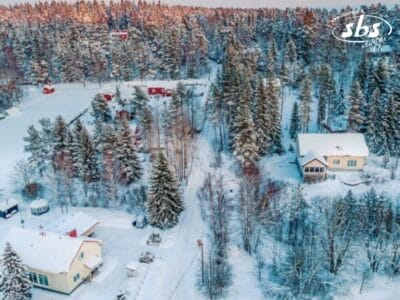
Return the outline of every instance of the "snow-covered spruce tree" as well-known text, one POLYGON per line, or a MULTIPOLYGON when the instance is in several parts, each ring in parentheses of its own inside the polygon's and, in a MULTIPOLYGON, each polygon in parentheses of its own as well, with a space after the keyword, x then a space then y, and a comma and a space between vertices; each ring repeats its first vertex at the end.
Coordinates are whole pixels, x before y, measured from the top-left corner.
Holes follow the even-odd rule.
POLYGON ((95 182, 99 180, 99 174, 96 156, 95 146, 93 142, 92 138, 86 128, 83 128, 81 135, 81 145, 78 160, 78 167, 79 173, 81 178, 84 182, 89 183, 95 182))
POLYGON ((20 257, 13 249, 10 243, 6 242, 3 257, 3 269, 2 273, 3 281, 1 282, 0 290, 3 294, 3 300, 26 300, 32 298, 32 291, 31 293, 32 286, 31 282, 30 282, 26 266, 23 263, 20 257))
POLYGON ((266 92, 262 79, 259 79, 256 96, 255 106, 254 121, 256 129, 257 137, 257 144, 259 148, 259 154, 264 155, 268 153, 271 146, 270 133, 271 129, 269 120, 267 99, 266 92))
POLYGON ((224 101, 223 92, 223 84, 220 70, 218 70, 215 82, 211 86, 210 91, 210 95, 207 100, 207 114, 210 120, 215 127, 216 128, 215 137, 219 145, 218 150, 221 151, 227 146, 227 106, 224 101))
POLYGON ((75 123, 73 128, 72 131, 72 142, 70 146, 71 147, 70 154, 72 159, 73 167, 73 172, 75 177, 78 177, 81 168, 80 159, 80 154, 82 150, 82 144, 81 140, 82 136, 82 131, 85 129, 82 123, 79 118, 75 123))
POLYGON ((267 54, 267 58, 266 65, 268 66, 267 71, 267 76, 268 78, 271 74, 270 75, 269 71, 275 72, 277 67, 278 59, 278 52, 275 39, 272 36, 269 46, 267 54))
POLYGON ((362 126, 363 122, 363 118, 361 113, 360 104, 364 101, 362 91, 359 83, 357 80, 353 82, 349 96, 350 108, 348 115, 348 130, 354 132, 359 132, 362 126))
POLYGON ((106 102, 101 94, 97 94, 93 99, 91 104, 92 110, 93 115, 95 119, 98 119, 104 122, 109 122, 112 118, 110 109, 107 102, 106 102))
POLYGON ((290 136, 292 139, 296 138, 297 134, 299 133, 301 129, 301 125, 299 113, 298 103, 296 101, 293 105, 292 112, 290 120, 290 125, 289 132, 290 136))
POLYGON ((385 135, 385 141, 390 155, 398 157, 400 154, 400 99, 395 100, 395 96, 391 95, 388 100, 385 109, 382 120, 382 128, 385 135))
POLYGON ((319 91, 318 120, 318 124, 321 130, 322 126, 325 122, 330 123, 331 114, 335 112, 333 108, 337 98, 336 91, 336 83, 332 71, 331 67, 327 64, 322 64, 320 72, 319 85, 319 91))
POLYGON ((39 120, 39 122, 41 126, 41 130, 40 135, 41 135, 42 143, 43 154, 49 162, 51 159, 51 155, 53 154, 54 146, 54 134, 53 125, 50 119, 48 118, 43 118, 39 120))
POLYGON ((28 136, 23 138, 26 144, 24 150, 30 154, 28 161, 32 166, 36 167, 40 175, 42 176, 46 166, 48 155, 39 132, 32 124, 28 129, 28 136))
POLYGON ((312 83, 308 75, 303 80, 301 85, 300 98, 301 102, 300 106, 300 110, 301 124, 302 132, 308 132, 309 128, 310 120, 311 109, 312 95, 311 96, 312 88, 312 83))
POLYGON ((371 93, 377 88, 378 88, 382 98, 385 102, 387 97, 389 78, 389 71, 385 58, 381 58, 372 73, 372 75, 370 78, 369 89, 369 93, 371 93))
POLYGON ((368 88, 369 78, 371 74, 368 72, 370 71, 369 60, 366 54, 364 54, 355 72, 355 76, 356 80, 360 83, 360 86, 362 90, 364 98, 367 99, 368 93, 368 88))
POLYGON ((142 174, 142 168, 133 143, 133 136, 129 124, 127 120, 122 120, 120 124, 118 132, 117 149, 117 157, 120 163, 121 171, 121 180, 124 184, 128 185, 134 182, 138 181, 142 174))
POLYGON ((67 125, 65 121, 62 116, 57 116, 54 123, 54 150, 57 151, 63 150, 65 147, 65 142, 67 131, 67 125))
MULTIPOLYGON (((256 132, 252 118, 250 113, 249 104, 249 100, 240 101, 236 116, 235 115, 234 126, 235 133, 233 137, 233 153, 236 158, 241 164, 242 166, 246 166, 248 163, 255 162, 258 158, 258 153, 259 149, 257 143, 257 139, 256 132)), ((249 86, 244 92, 244 97, 247 100, 251 93, 249 86)))
POLYGON ((382 119, 380 103, 381 103, 379 89, 376 89, 373 93, 370 99, 368 106, 368 112, 366 118, 365 124, 366 134, 366 139, 371 152, 379 154, 385 153, 386 147, 384 136, 384 132, 382 130, 382 119))
POLYGON ((168 164, 167 160, 162 152, 160 152, 154 165, 151 177, 148 201, 148 211, 150 219, 150 223, 154 226, 163 229, 170 228, 178 224, 180 214, 183 210, 183 205, 177 182, 176 176, 170 168, 168 164))
POLYGON ((267 83, 266 90, 267 108, 269 120, 269 125, 270 129, 269 133, 269 137, 271 145, 269 152, 272 153, 283 154, 284 150, 281 139, 281 121, 280 106, 279 89, 277 85, 276 80, 274 73, 270 73, 267 83))
POLYGON ((298 69, 297 53, 297 49, 296 45, 293 40, 294 39, 289 39, 285 46, 285 54, 284 59, 286 66, 287 64, 288 72, 288 82, 290 86, 294 86, 296 81, 298 69))
POLYGON ((138 86, 135 86, 134 89, 134 94, 131 102, 132 102, 137 115, 140 116, 141 112, 143 112, 144 108, 148 106, 149 99, 143 90, 143 89, 138 86))

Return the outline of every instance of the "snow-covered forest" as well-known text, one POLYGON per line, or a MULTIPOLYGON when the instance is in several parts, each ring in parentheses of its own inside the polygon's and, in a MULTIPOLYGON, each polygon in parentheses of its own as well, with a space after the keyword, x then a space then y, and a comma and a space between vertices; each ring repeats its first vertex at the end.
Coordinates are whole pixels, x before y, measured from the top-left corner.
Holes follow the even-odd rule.
MULTIPOLYGON (((294 299, 363 297, 384 281, 389 285, 398 282, 400 270, 400 168, 400 54, 399 7, 374 6, 362 7, 366 14, 378 15, 392 24, 394 31, 379 48, 340 42, 332 35, 331 19, 350 10, 305 9, 248 9, 206 8, 127 1, 105 3, 80 1, 76 3, 50 2, 0 7, 0 117, 0 126, 16 126, 19 118, 26 118, 37 105, 43 113, 32 116, 32 124, 15 132, 22 142, 24 154, 13 162, 13 169, 8 170, 9 150, 0 159, 6 170, 0 174, 0 201, 8 197, 21 199, 20 210, 36 199, 49 199, 51 210, 39 225, 46 227, 54 219, 77 209, 89 211, 103 221, 99 231, 105 250, 105 277, 126 271, 121 267, 131 252, 144 251, 142 241, 154 230, 167 240, 165 248, 158 249, 156 260, 135 283, 118 275, 110 284, 98 281, 78 288, 70 299, 109 299, 118 295, 123 299, 294 299), (304 184, 295 163, 296 136, 300 133, 344 133, 363 133, 370 152, 366 167, 360 171, 329 173, 326 182, 304 184), (74 90, 74 98, 82 94, 82 103, 66 116, 62 106, 69 107, 67 89, 74 90), (139 216, 150 223, 146 229, 131 228, 131 221, 139 216), (41 99, 40 90, 51 83, 56 92, 41 99), (154 96, 149 90, 159 86, 171 93, 154 96), (60 101, 61 105, 45 110, 51 101, 60 101)), ((8 242, 0 266, 0 295, 5 299, 46 299, 50 294, 31 287, 24 262, 8 242)), ((39 222, 21 213, 22 226, 33 227, 39 222)), ((0 222, 0 227, 20 226, 13 218, 0 222)), ((0 140, 14 131, 0 131, 0 140)))

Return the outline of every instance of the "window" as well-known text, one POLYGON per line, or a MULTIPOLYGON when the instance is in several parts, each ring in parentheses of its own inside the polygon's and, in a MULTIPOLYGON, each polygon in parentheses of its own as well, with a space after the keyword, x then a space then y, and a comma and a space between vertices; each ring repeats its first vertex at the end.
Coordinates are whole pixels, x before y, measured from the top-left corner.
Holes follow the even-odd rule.
POLYGON ((79 280, 80 279, 80 275, 78 272, 76 275, 75 274, 73 278, 74 282, 75 282, 79 280))
POLYGON ((48 284, 49 286, 48 279, 47 275, 39 274, 39 284, 42 285, 48 286, 48 284))
POLYGON ((356 167, 357 163, 357 161, 355 160, 348 160, 347 162, 347 166, 350 167, 356 167))
POLYGON ((314 167, 310 167, 310 172, 313 173, 315 172, 315 168, 314 167))
POLYGON ((309 173, 310 172, 310 168, 306 167, 305 169, 305 173, 309 173))
POLYGON ((32 283, 38 283, 38 279, 37 274, 33 272, 29 272, 29 278, 32 283))
POLYGON ((81 252, 79 256, 79 260, 82 260, 84 257, 84 252, 81 252))
POLYGON ((340 165, 340 160, 339 159, 335 159, 334 161, 333 159, 333 165, 340 165))
POLYGON ((321 174, 322 173, 324 173, 324 168, 322 166, 320 169, 321 174))

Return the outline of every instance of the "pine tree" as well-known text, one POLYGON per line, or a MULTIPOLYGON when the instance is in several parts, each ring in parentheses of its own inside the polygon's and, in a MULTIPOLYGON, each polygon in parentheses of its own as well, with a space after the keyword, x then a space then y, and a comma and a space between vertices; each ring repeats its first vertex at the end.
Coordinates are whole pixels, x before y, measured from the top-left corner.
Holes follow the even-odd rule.
POLYGON ((91 104, 94 118, 97 119, 101 120, 103 122, 108 122, 112 119, 111 114, 111 112, 107 102, 104 100, 102 95, 101 94, 97 94, 93 99, 91 104))
POLYGON ((95 146, 93 142, 92 138, 86 128, 83 128, 81 135, 81 145, 79 155, 79 168, 78 168, 80 176, 84 182, 88 183, 97 182, 100 176, 99 174, 96 156, 95 146))
MULTIPOLYGON (((242 100, 238 109, 235 117, 234 124, 235 133, 233 137, 233 153, 238 161, 244 166, 251 162, 255 162, 258 158, 258 150, 255 128, 250 113, 249 104, 248 100, 242 100)), ((249 97, 251 92, 248 87, 244 93, 248 96, 243 97, 246 99, 249 97)))
POLYGON ((148 201, 148 210, 151 224, 162 229, 173 227, 179 222, 179 216, 183 209, 183 205, 179 191, 176 178, 173 172, 171 171, 167 161, 163 153, 160 152, 153 168, 151 179, 148 201))
POLYGON ((377 87, 383 100, 385 100, 387 96, 387 88, 389 80, 389 72, 388 67, 386 63, 385 58, 381 58, 378 63, 378 64, 374 70, 373 69, 371 80, 370 78, 369 93, 373 92, 377 87))
POLYGON ((296 101, 293 105, 293 107, 290 122, 290 127, 289 132, 290 136, 292 139, 296 138, 297 134, 299 133, 301 129, 301 125, 299 113, 298 103, 296 101))
POLYGON ((256 96, 255 111, 255 115, 254 120, 257 136, 257 144, 259 147, 259 154, 264 155, 268 153, 271 147, 270 132, 271 131, 270 126, 268 111, 268 107, 266 91, 263 83, 262 79, 259 79, 256 96))
POLYGON ((356 79, 360 84, 360 86, 362 90, 364 98, 367 99, 368 90, 369 74, 369 68, 370 70, 369 61, 366 54, 364 54, 361 60, 355 73, 355 77, 356 79))
POLYGON ((306 76, 302 82, 300 97, 301 102, 300 107, 301 127, 303 132, 308 132, 310 123, 311 106, 312 98, 311 91, 312 87, 312 83, 308 76, 306 76))
POLYGON ((331 114, 337 111, 333 108, 337 100, 336 89, 336 83, 331 68, 328 64, 322 64, 320 72, 319 91, 319 95, 318 118, 318 124, 321 128, 324 122, 330 123, 331 114))
POLYGON ((63 116, 58 116, 55 121, 54 124, 54 149, 55 151, 59 151, 65 148, 65 142, 67 131, 67 125, 65 121, 62 117, 63 116))
POLYGON ((267 90, 266 96, 267 100, 267 107, 269 119, 269 125, 270 129, 269 136, 271 143, 270 153, 282 154, 284 151, 281 140, 281 121, 280 106, 279 89, 276 82, 275 76, 272 72, 268 79, 266 90, 267 90))
POLYGON ((139 117, 141 113, 148 105, 149 100, 147 96, 144 91, 140 87, 136 86, 133 88, 135 89, 134 93, 134 97, 132 103, 136 112, 139 117))
POLYGON ((382 130, 385 136, 385 143, 387 146, 389 154, 396 157, 400 155, 400 99, 395 100, 394 96, 390 96, 383 114, 382 122, 383 122, 382 126, 382 130))
POLYGON ((41 126, 41 135, 42 145, 43 155, 49 162, 51 159, 51 157, 53 153, 54 147, 54 128, 52 123, 50 119, 48 118, 43 118, 39 120, 39 122, 41 126))
POLYGON ((74 176, 79 176, 80 171, 82 167, 81 164, 80 157, 82 150, 82 133, 84 129, 85 128, 79 118, 75 123, 73 128, 72 131, 72 137, 71 150, 70 154, 72 159, 73 168, 74 176))
POLYGON ((275 73, 278 61, 278 51, 276 46, 276 42, 274 38, 272 38, 270 43, 267 55, 267 76, 268 76, 272 75, 269 73, 271 72, 275 73))
POLYGON ((32 298, 32 285, 29 279, 27 268, 23 263, 20 257, 12 248, 11 244, 7 242, 5 246, 3 258, 3 270, 2 272, 3 282, 1 282, 0 291, 3 291, 3 300, 26 300, 32 298))
POLYGON ((28 129, 28 136, 23 138, 26 144, 24 148, 26 152, 30 154, 29 158, 29 162, 38 169, 41 176, 45 169, 47 157, 48 157, 47 152, 44 147, 42 139, 38 130, 32 125, 28 129))
POLYGON ((360 105, 364 100, 363 101, 363 96, 359 82, 357 81, 358 80, 354 81, 350 91, 349 100, 351 106, 348 115, 348 129, 353 132, 359 132, 362 126, 363 122, 363 118, 361 112, 360 105))
POLYGON ((365 124, 366 130, 366 139, 369 147, 373 153, 384 153, 386 146, 382 137, 383 133, 381 129, 382 120, 380 104, 380 94, 379 89, 376 89, 372 95, 369 103, 367 116, 365 124))
POLYGON ((128 121, 122 120, 119 130, 118 134, 117 149, 117 157, 121 165, 121 180, 127 185, 132 183, 138 181, 142 174, 142 170, 139 159, 136 153, 133 143, 133 138, 131 130, 128 121))
POLYGON ((287 64, 288 72, 288 80, 289 84, 293 86, 295 84, 297 77, 298 70, 297 49, 296 45, 293 40, 294 39, 289 39, 285 47, 285 55, 284 59, 286 66, 287 64))

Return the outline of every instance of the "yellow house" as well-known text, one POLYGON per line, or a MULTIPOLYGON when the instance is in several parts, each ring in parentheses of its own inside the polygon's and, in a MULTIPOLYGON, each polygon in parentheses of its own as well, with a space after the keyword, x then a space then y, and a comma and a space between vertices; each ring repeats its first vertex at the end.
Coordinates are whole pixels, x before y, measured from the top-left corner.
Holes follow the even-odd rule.
POLYGON ((363 134, 355 133, 330 133, 326 134, 298 134, 296 148, 297 162, 302 175, 305 181, 310 182, 320 181, 325 179, 327 170, 339 171, 354 170, 362 170, 366 162, 366 158, 369 154, 369 150, 365 141, 363 134))
POLYGON ((75 290, 81 283, 92 278, 102 264, 102 242, 94 239, 72 238, 68 236, 48 232, 12 227, 4 236, 0 238, 0 250, 4 249, 5 243, 9 242, 14 250, 20 255, 24 264, 28 267, 30 279, 34 286, 68 294, 75 290))

